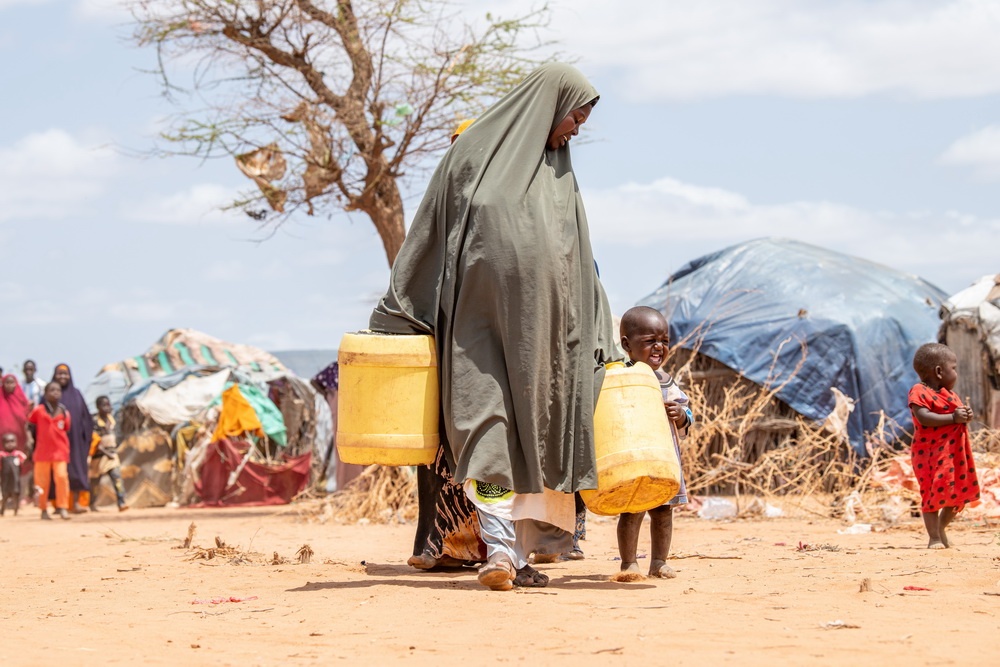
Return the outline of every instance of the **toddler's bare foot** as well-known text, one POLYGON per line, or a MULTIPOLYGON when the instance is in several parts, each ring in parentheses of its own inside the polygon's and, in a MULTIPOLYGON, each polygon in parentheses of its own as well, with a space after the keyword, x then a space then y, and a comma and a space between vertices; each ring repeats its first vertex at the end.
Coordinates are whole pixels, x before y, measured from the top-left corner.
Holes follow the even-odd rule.
POLYGON ((947 536, 943 527, 940 531, 940 535, 941 543, 947 548, 951 547, 950 541, 947 536))
POLYGON ((623 562, 620 572, 614 575, 609 579, 612 581, 622 583, 628 583, 646 580, 646 577, 642 575, 636 562, 628 563, 623 562))
POLYGON ((944 549, 948 547, 941 541, 939 540, 931 540, 928 545, 927 549, 944 549))
POLYGON ((668 579, 676 578, 677 574, 672 568, 665 564, 664 560, 653 559, 650 565, 649 576, 668 579))

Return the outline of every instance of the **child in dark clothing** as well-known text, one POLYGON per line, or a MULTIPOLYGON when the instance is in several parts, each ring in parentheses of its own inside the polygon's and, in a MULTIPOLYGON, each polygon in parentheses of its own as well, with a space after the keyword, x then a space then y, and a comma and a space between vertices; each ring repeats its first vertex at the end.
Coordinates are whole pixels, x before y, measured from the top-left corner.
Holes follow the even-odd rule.
POLYGON ((0 491, 2 491, 2 500, 0 500, 0 517, 4 514, 6 508, 9 503, 13 505, 15 517, 18 513, 21 491, 21 470, 26 458, 25 453, 17 449, 17 439, 14 433, 4 433, 2 437, 2 451, 0 451, 0 491))
POLYGON ((90 511, 97 511, 96 504, 101 477, 106 473, 110 478, 115 490, 119 512, 127 510, 124 488, 120 470, 120 460, 118 456, 115 430, 116 422, 112 412, 112 406, 108 396, 99 396, 96 400, 97 414, 94 418, 94 428, 90 455, 89 474, 91 490, 90 511))

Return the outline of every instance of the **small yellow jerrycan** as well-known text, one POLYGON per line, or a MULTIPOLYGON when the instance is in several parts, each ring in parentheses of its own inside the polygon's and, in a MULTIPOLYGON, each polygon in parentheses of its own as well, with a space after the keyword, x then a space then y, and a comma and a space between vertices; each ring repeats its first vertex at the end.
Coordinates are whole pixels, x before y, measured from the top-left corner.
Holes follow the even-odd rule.
POLYGON ((680 473, 672 432, 668 423, 658 379, 648 365, 640 362, 631 367, 616 363, 608 364, 594 414, 594 426, 598 488, 579 492, 591 512, 602 515, 642 512, 665 504, 679 491, 680 473))
POLYGON ((386 335, 369 332, 344 334, 338 353, 339 368, 338 419, 336 441, 338 452, 343 462, 367 465, 376 464, 394 466, 427 465, 434 462, 439 444, 439 386, 436 351, 433 337, 428 335, 386 335))

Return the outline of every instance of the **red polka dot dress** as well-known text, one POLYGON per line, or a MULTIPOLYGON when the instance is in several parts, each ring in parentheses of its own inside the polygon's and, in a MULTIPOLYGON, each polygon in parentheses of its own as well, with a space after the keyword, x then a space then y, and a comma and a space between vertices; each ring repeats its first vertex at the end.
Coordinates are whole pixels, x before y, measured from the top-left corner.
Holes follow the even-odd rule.
MULTIPOLYGON (((922 513, 936 512, 945 507, 951 507, 961 510, 966 504, 980 499, 980 490, 969 440, 967 424, 951 424, 933 427, 922 426, 914 416, 915 429, 911 451, 913 469, 918 482, 922 501, 921 508, 922 513)), ((913 413, 917 407, 923 407, 936 414, 950 414, 963 404, 952 390, 942 388, 936 391, 921 383, 910 389, 908 401, 913 413)))

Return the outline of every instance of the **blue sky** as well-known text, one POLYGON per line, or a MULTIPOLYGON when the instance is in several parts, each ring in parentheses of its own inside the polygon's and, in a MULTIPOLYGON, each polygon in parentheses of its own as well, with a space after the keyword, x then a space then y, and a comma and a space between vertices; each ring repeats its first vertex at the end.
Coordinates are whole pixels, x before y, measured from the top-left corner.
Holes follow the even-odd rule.
MULTIPOLYGON (((617 315, 657 287, 672 271, 703 254, 759 236, 785 236, 867 258, 924 277, 951 294, 999 268, 1000 77, 1000 3, 969 0, 776 0, 637 1, 555 0, 551 34, 603 94, 585 143, 573 149, 603 279, 617 315)), ((161 98, 155 78, 139 71, 152 68, 154 54, 128 44, 128 15, 106 0, 0 0, 0 84, 4 100, 0 139, 0 244, 6 269, 0 277, 0 366, 11 370, 27 357, 36 358, 45 377, 57 362, 69 362, 81 386, 104 364, 141 352, 170 327, 192 327, 222 338, 272 349, 335 348, 343 332, 362 328, 389 275, 381 244, 366 218, 296 218, 268 240, 248 219, 217 208, 249 183, 229 160, 143 159, 134 155, 150 147, 163 117, 178 110, 161 98)), ((476 0, 456 3, 471 19, 502 5, 476 0)), ((410 185, 408 207, 414 209, 422 184, 410 185)), ((503 9, 531 6, 531 2, 502 2, 503 9)))

